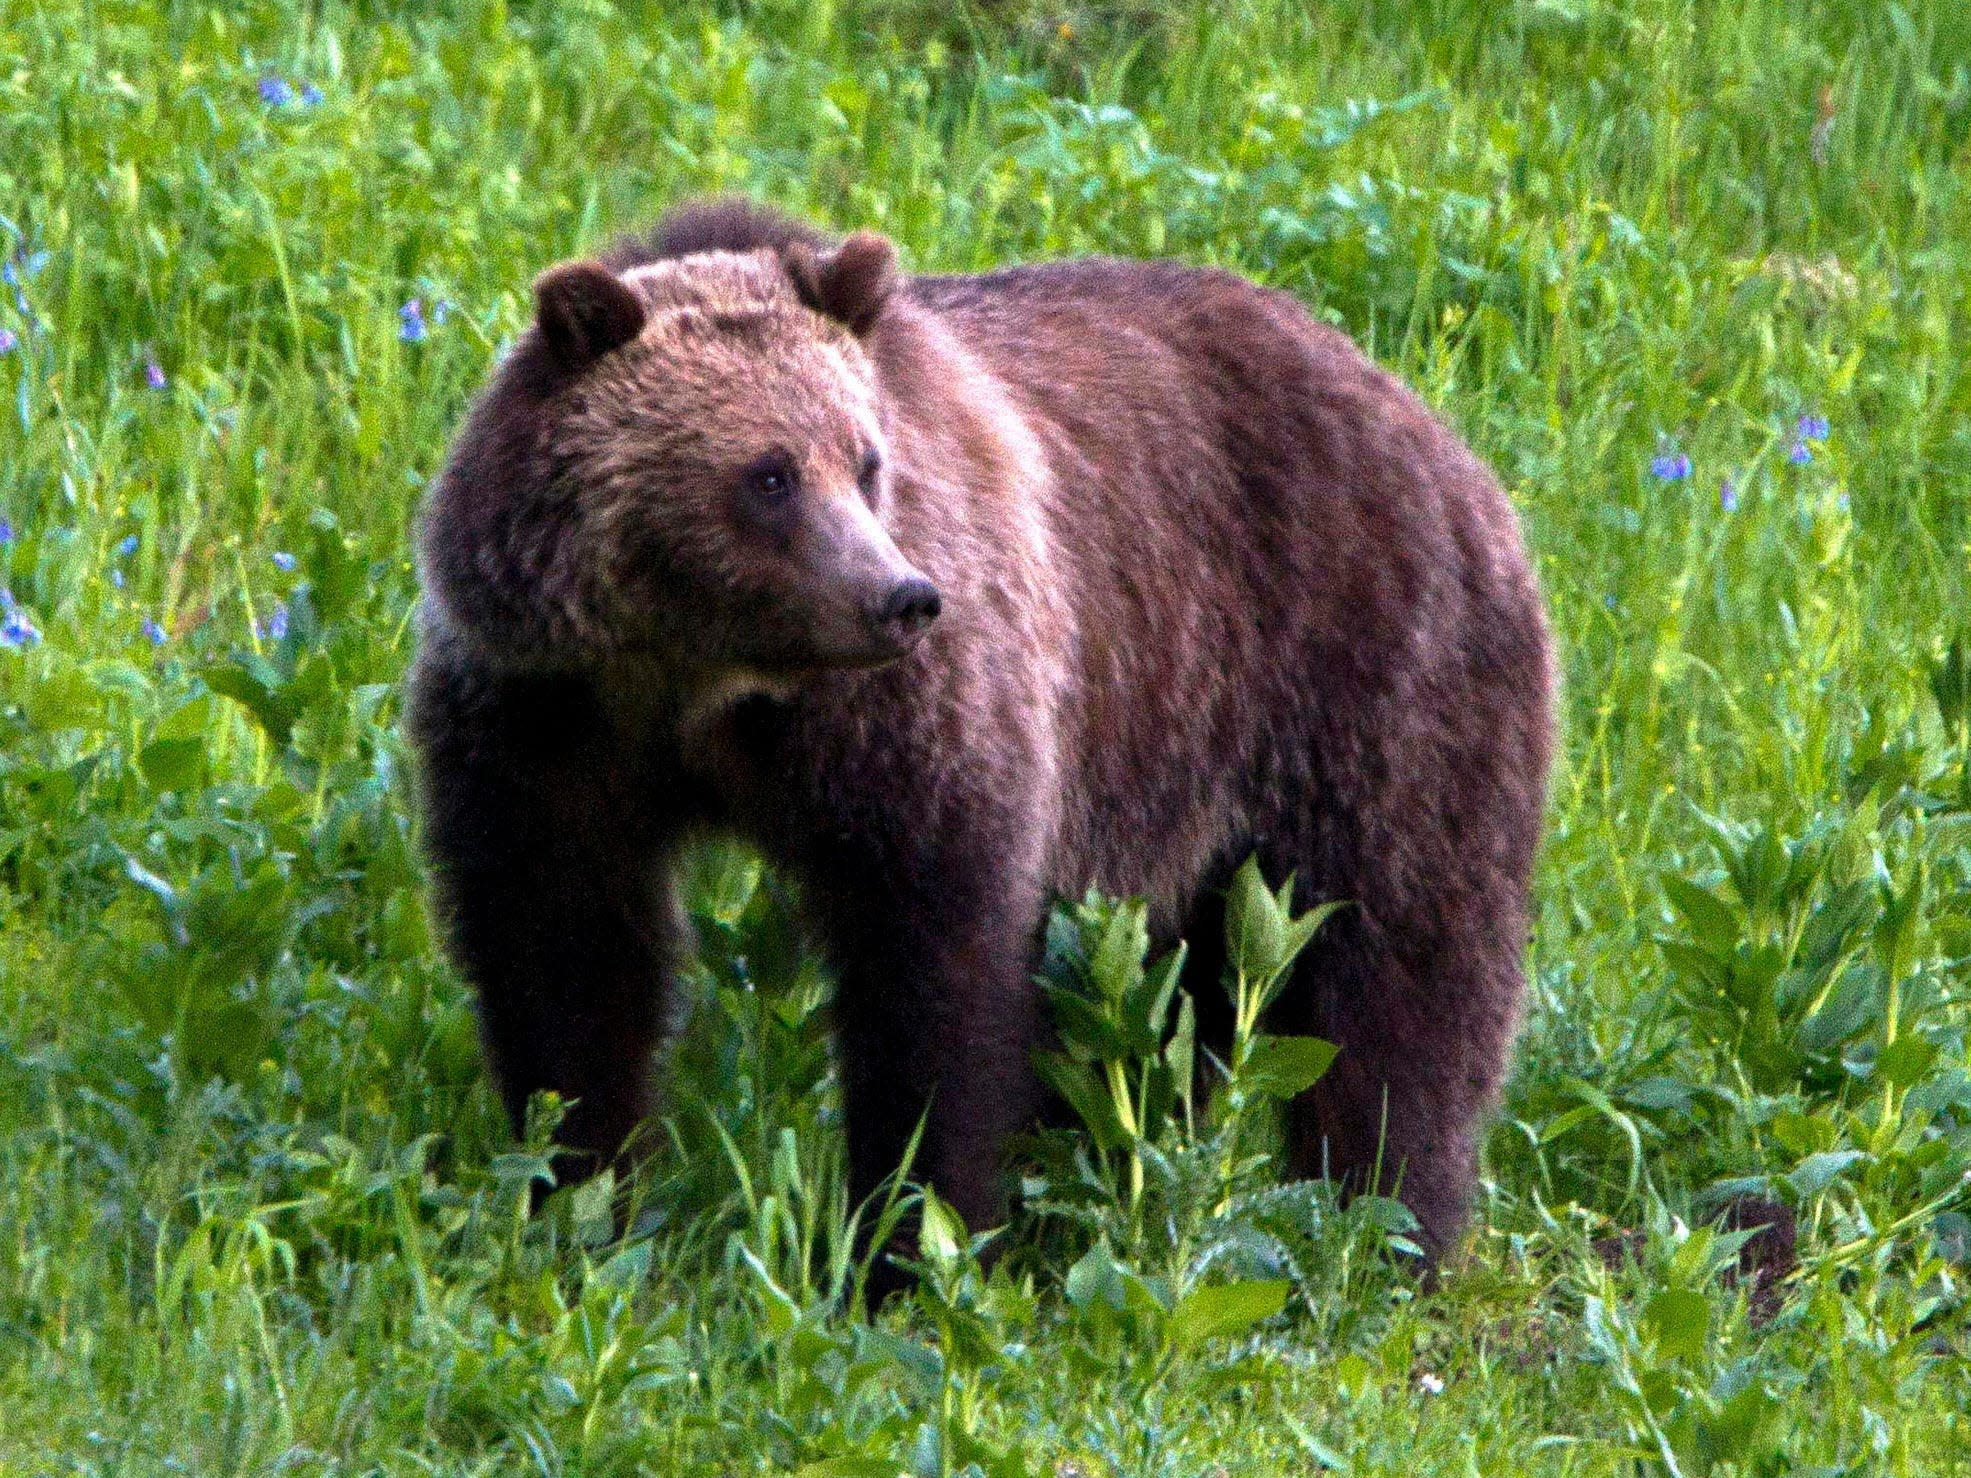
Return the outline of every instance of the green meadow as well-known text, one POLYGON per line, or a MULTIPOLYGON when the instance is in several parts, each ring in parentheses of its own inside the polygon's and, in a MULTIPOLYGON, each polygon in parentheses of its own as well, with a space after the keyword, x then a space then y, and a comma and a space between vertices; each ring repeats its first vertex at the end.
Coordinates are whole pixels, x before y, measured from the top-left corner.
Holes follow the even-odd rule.
MULTIPOLYGON (((0 1415, 0 1474, 802 1474, 806 1478, 1207 1478, 1211 1475, 1931 1475, 1971 1471, 1971 372, 1971 9, 1945 0, 1224 0, 1211 4, 758 0, 754 3, 0 0, 0 1415), (1090 251, 1217 262, 1292 291, 1412 382, 1494 465, 1520 512, 1560 642, 1565 696, 1519 1066, 1492 1131, 1469 1245, 1434 1284, 1410 1268, 1401 1207, 1272 1181, 1263 1041, 1216 1065, 1132 1032, 1067 1032, 1084 1120, 1032 1146, 1023 1214, 991 1242, 929 1206, 916 1292, 867 1311, 849 1225, 905 1206, 846 1207, 824 975, 799 947, 783 886, 743 854, 694 858, 688 895, 699 938, 652 1163, 636 1183, 559 1189, 530 1216, 556 1106, 515 1144, 480 1074, 469 996, 434 948, 399 722, 416 592, 410 521, 468 397, 527 317, 532 276, 694 193, 745 190, 834 226, 883 229, 912 269, 953 271, 1090 251), (1791 1259, 1717 1220, 1751 1196, 1798 1227, 1791 1259)), ((1123 905, 1095 902, 1059 916, 1047 968, 1057 996, 1183 1034, 1123 905)), ((1230 986, 1254 998, 1291 944, 1291 925, 1252 879, 1242 905, 1265 943, 1230 986)))

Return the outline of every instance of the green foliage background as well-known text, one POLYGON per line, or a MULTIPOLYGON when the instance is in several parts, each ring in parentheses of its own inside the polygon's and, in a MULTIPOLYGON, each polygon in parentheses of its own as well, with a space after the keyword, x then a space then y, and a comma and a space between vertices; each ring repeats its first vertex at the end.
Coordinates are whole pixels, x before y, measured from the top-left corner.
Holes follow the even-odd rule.
POLYGON ((1965 599, 1971 564, 1971 10, 1834 0, 1374 0, 1361 4, 727 4, 0 4, 0 508, 8 645, 0 648, 0 1471, 28 1473, 1170 1473, 1946 1473, 1971 1449, 1965 1368, 1971 905, 1965 599), (522 1214, 541 1144, 511 1146, 479 1077, 468 1004, 428 936, 396 724, 414 590, 406 524, 467 396, 523 318, 530 277, 690 192, 731 187, 896 239, 912 267, 950 271, 1094 249, 1222 262, 1295 291, 1419 386, 1499 470, 1524 518, 1564 650, 1566 739, 1544 862, 1524 1058, 1495 1132, 1469 1259, 1430 1290, 1401 1269, 1401 1217, 1342 1213, 1315 1194, 1267 1204, 1190 1129, 1050 1148, 1055 1209, 987 1276, 965 1230, 931 1217, 925 1291, 868 1322, 852 1316, 821 976, 793 945, 779 888, 740 856, 701 858, 690 891, 703 942, 662 1155, 626 1241, 594 1192, 522 1214), (1758 1328, 1706 1215, 1741 1190, 1780 1196, 1800 1217, 1802 1267, 1758 1328), (1218 1239, 1177 1250, 1184 1215, 1218 1239), (1613 1268, 1593 1239, 1635 1232, 1613 1268))

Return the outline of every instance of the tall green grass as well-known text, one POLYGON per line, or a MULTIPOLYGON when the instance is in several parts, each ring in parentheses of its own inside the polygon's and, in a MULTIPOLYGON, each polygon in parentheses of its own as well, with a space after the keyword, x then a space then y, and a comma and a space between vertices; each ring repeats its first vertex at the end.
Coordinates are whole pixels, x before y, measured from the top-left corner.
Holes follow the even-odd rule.
POLYGON ((1971 1447, 1965 1370, 1971 818, 1963 634, 1971 562, 1971 12, 1948 4, 1511 0, 1306 5, 542 4, 39 4, 0 4, 0 512, 9 645, 0 648, 0 1470, 11 1472, 1055 1473, 1948 1473, 1971 1447), (415 588, 405 532, 422 486, 542 267, 703 189, 744 189, 841 226, 878 226, 924 271, 1102 250, 1222 262, 1294 291, 1419 386, 1499 470, 1524 518, 1563 649, 1566 733, 1541 881, 1531 1013, 1466 1262, 1427 1289, 1391 1253, 1401 1219, 1206 1196, 1224 1251, 1186 1262, 1128 1213, 1128 1166, 1186 1152, 1183 1136, 1042 1157, 1056 1205, 988 1276, 961 1230, 933 1219, 924 1292, 868 1321, 854 1315, 822 976, 795 946, 777 883, 724 852, 695 860, 690 895, 702 942, 660 1153, 626 1240, 593 1190, 523 1214, 544 1141, 512 1146, 480 1079, 467 1000, 429 939, 395 722, 415 588), (1705 1219, 1743 1193, 1778 1196, 1799 1216, 1801 1265, 1768 1321, 1705 1219), (1243 1282, 1286 1286, 1284 1312, 1244 1326, 1210 1293, 1243 1282))

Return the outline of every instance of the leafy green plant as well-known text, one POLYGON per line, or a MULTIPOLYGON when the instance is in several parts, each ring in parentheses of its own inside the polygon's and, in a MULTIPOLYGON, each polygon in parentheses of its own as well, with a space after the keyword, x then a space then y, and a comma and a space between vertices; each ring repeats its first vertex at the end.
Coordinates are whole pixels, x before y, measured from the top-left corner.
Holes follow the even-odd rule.
POLYGON ((1276 894, 1266 887, 1253 860, 1236 874, 1227 899, 1227 990, 1234 1012, 1227 1057, 1217 1062, 1196 1043, 1196 1010, 1178 983, 1186 950, 1180 945, 1151 964, 1143 904, 1090 897, 1053 915, 1042 979, 1054 1012, 1061 1048, 1037 1055, 1041 1074, 1080 1118, 1095 1154, 1074 1143, 1042 1140, 1051 1173, 1029 1185, 1029 1197, 1047 1214, 1073 1216, 1133 1246, 1161 1231, 1177 1264, 1186 1261, 1207 1218, 1221 1213, 1258 1171, 1254 1139, 1261 1110, 1311 1087, 1333 1062, 1334 1047, 1312 1038, 1269 1035, 1260 1030, 1263 1013, 1285 985, 1293 961, 1339 903, 1292 914, 1290 879, 1276 894))

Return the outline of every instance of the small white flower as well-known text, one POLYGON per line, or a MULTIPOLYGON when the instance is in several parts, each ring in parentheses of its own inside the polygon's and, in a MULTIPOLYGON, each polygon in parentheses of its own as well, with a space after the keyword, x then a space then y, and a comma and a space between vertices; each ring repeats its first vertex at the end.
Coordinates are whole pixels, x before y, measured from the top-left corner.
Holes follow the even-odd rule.
POLYGON ((1441 1394, 1445 1388, 1445 1381, 1435 1373, 1426 1372, 1419 1377, 1417 1383, 1420 1390, 1426 1394, 1433 1395, 1441 1394))

